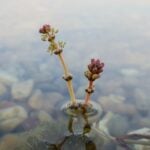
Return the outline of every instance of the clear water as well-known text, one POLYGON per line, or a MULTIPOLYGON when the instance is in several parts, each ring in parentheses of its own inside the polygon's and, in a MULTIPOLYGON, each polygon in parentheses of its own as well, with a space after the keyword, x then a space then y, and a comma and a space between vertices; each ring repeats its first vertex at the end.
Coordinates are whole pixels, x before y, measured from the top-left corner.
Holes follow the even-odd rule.
MULTIPOLYGON (((150 27, 150 2, 146 0, 107 0, 103 1, 93 0, 81 0, 71 1, 67 0, 57 1, 51 1, 32 0, 32 2, 23 0, 18 2, 17 0, 11 1, 6 0, 4 1, 1 0, 0 10, 1 8, 0 21, 1 26, 0 35, 0 117, 1 121, 0 126, 0 149, 11 149, 13 145, 17 145, 14 135, 22 135, 22 141, 26 141, 25 135, 28 130, 33 136, 35 131, 41 124, 46 124, 45 120, 50 120, 49 128, 43 126, 39 129, 46 128, 46 131, 41 133, 41 141, 48 140, 49 143, 59 143, 68 133, 68 118, 60 112, 61 105, 69 99, 65 82, 62 79, 63 72, 59 62, 56 56, 51 56, 46 52, 48 45, 40 40, 40 36, 38 32, 39 28, 45 23, 49 23, 60 30, 57 37, 61 40, 67 42, 64 52, 65 59, 68 64, 70 71, 73 75, 73 83, 75 92, 77 99, 84 99, 85 94, 84 90, 88 83, 84 76, 84 72, 88 63, 91 58, 100 58, 105 64, 104 71, 100 79, 95 82, 95 91, 92 96, 92 100, 98 103, 103 109, 103 113, 97 122, 98 126, 102 127, 99 121, 104 119, 106 115, 112 114, 107 127, 112 136, 121 136, 135 130, 145 128, 150 128, 150 92, 150 80, 149 76, 150 70, 149 58, 150 54, 149 48, 150 44, 149 40, 150 36, 149 25, 150 27), (13 114, 10 109, 16 105, 23 110, 24 114, 19 114, 24 116, 25 120, 21 121, 15 127, 7 126, 14 123, 8 122, 9 117, 6 112, 3 117, 1 112, 8 110, 8 113, 13 114)), ((98 150, 102 149, 107 150, 119 150, 122 149, 113 143, 103 145, 98 134, 91 130, 90 140, 94 142, 98 150)), ((69 143, 81 145, 80 150, 85 149, 81 147, 86 144, 80 140, 81 137, 76 136, 70 139, 69 143)), ((37 131, 35 135, 40 135, 37 131)))

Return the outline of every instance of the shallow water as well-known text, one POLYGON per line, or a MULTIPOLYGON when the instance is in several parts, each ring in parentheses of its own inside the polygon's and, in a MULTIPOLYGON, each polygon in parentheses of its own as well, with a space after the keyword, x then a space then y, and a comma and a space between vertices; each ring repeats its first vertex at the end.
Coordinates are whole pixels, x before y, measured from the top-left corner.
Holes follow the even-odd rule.
MULTIPOLYGON (((2 12, 0 16, 1 29, 0 32, 0 128, 0 149, 4 150, 13 149, 13 145, 23 144, 28 143, 28 137, 31 136, 31 142, 33 135, 37 137, 39 135, 40 144, 46 148, 45 139, 49 143, 58 143, 63 140, 65 136, 69 134, 72 139, 65 142, 78 144, 74 148, 78 147, 84 150, 88 140, 91 140, 98 150, 102 149, 107 150, 123 150, 117 143, 104 143, 100 135, 92 130, 88 138, 83 139, 79 136, 72 137, 69 133, 68 128, 68 119, 60 110, 61 106, 68 101, 69 97, 65 83, 62 79, 63 72, 59 62, 56 56, 51 56, 46 52, 48 45, 40 40, 40 36, 38 32, 39 27, 45 23, 50 23, 57 28, 59 28, 58 39, 63 40, 67 43, 64 52, 65 59, 73 76, 73 82, 75 93, 77 99, 84 99, 85 94, 84 90, 88 83, 84 76, 84 72, 88 63, 91 58, 100 58, 105 64, 104 71, 100 79, 95 82, 95 91, 91 99, 103 108, 103 114, 97 120, 97 128, 110 133, 114 137, 122 136, 132 131, 144 128, 150 128, 150 92, 150 77, 149 79, 150 68, 149 59, 150 53, 149 49, 150 45, 149 39, 150 35, 149 29, 150 23, 149 19, 150 9, 150 2, 145 0, 125 0, 127 1, 115 0, 97 1, 81 0, 73 1, 63 0, 60 2, 34 0, 30 3, 24 0, 20 1, 6 2, 1 2, 0 8, 2 12), (46 130, 41 133, 36 132, 44 128, 46 130), (18 135, 24 137, 20 143, 18 135), (44 126, 48 120, 49 126, 44 126)), ((79 128, 75 120, 75 129, 81 129, 75 133, 82 133, 82 124, 79 128)), ((27 144, 29 149, 36 149, 32 146, 27 144)), ((136 147, 135 149, 140 150, 136 147)))

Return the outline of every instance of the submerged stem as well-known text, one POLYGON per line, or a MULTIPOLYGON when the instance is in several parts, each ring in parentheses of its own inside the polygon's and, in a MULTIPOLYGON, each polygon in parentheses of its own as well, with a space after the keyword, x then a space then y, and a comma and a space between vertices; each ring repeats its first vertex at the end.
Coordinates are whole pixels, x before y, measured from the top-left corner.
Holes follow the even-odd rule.
MULTIPOLYGON (((106 133, 100 129, 98 129, 94 127, 92 129, 96 131, 98 134, 99 132, 99 136, 101 136, 105 138, 106 141, 107 139, 107 142, 115 142, 116 143, 117 142, 119 144, 117 139, 114 137, 113 137, 110 135, 106 133)), ((127 144, 136 144, 141 145, 150 146, 150 141, 148 140, 134 140, 130 139, 126 138, 128 139, 123 139, 123 143, 124 142, 127 144)), ((144 135, 143 139, 145 137, 144 135)))

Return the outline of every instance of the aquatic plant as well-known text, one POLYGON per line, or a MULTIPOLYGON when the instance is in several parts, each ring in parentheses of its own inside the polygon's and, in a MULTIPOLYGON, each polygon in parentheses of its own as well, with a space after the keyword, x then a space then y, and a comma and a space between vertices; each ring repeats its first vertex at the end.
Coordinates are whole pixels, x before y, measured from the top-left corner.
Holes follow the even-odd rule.
MULTIPOLYGON (((90 133, 91 129, 100 135, 100 137, 103 137, 108 143, 111 142, 118 144, 122 147, 123 147, 127 150, 128 150, 132 149, 129 144, 131 144, 150 145, 150 135, 140 134, 129 134, 119 137, 113 137, 107 133, 106 133, 100 129, 99 129, 91 123, 89 123, 89 116, 91 117, 97 113, 99 108, 96 107, 90 99, 91 95, 94 91, 94 81, 99 78, 100 78, 102 71, 103 73, 104 63, 100 61, 102 60, 92 58, 91 61, 87 66, 87 70, 83 73, 88 80, 88 86, 85 90, 85 93, 86 92, 84 101, 82 100, 77 100, 74 93, 73 85, 72 81, 73 77, 69 71, 69 70, 64 60, 63 51, 64 45, 65 47, 65 42, 60 41, 56 41, 56 35, 58 32, 58 30, 54 28, 47 24, 45 24, 38 30, 41 34, 41 38, 43 41, 47 41, 49 42, 48 53, 57 55, 62 65, 64 72, 63 79, 66 81, 68 89, 70 96, 71 103, 68 104, 64 106, 65 110, 66 113, 69 114, 70 118, 68 124, 68 131, 72 134, 69 136, 65 136, 60 143, 54 144, 47 143, 49 149, 53 148, 54 149, 61 149, 61 148, 69 139, 73 139, 81 137, 85 137, 86 138, 85 134, 90 133), (79 134, 75 135, 73 127, 74 117, 79 117, 77 116, 83 117, 84 123, 83 130, 81 134, 79 134)), ((93 142, 90 146, 87 143, 86 148, 87 150, 92 144, 92 150, 96 149, 96 148, 93 142)))
POLYGON ((57 42, 55 38, 55 37, 58 32, 58 30, 54 28, 49 25, 46 24, 42 26, 39 30, 39 31, 42 35, 41 34, 41 38, 43 41, 47 41, 49 42, 48 53, 49 51, 52 55, 53 54, 57 55, 62 65, 64 71, 64 75, 63 78, 67 83, 68 90, 70 95, 70 98, 73 105, 74 103, 75 105, 76 101, 73 88, 72 81, 72 76, 69 72, 68 68, 64 60, 63 54, 62 54, 64 46, 65 46, 65 42, 59 41, 57 42))
POLYGON ((102 61, 101 63, 99 59, 95 60, 97 59, 91 59, 91 63, 88 65, 88 69, 89 70, 85 71, 85 75, 89 81, 89 83, 88 88, 84 91, 86 91, 85 103, 87 106, 90 100, 90 95, 94 92, 94 88, 92 87, 94 87, 93 82, 100 77, 100 73, 104 72, 103 71, 104 64, 102 61))
MULTIPOLYGON (((64 75, 63 78, 67 83, 68 90, 70 95, 71 105, 74 106, 78 107, 80 105, 76 105, 77 102, 76 99, 74 92, 72 81, 73 78, 69 71, 67 66, 64 60, 63 51, 64 45, 65 47, 65 42, 60 41, 56 41, 56 35, 58 32, 58 30, 54 28, 47 24, 45 24, 39 29, 39 33, 41 33, 41 39, 44 41, 48 41, 49 43, 48 51, 50 54, 54 54, 57 55, 62 65, 64 71, 64 75)), ((88 65, 88 69, 85 73, 85 75, 87 78, 89 82, 88 88, 84 91, 86 91, 85 101, 84 104, 87 105, 90 103, 90 95, 94 92, 94 88, 93 82, 100 77, 100 73, 104 72, 103 71, 104 63, 102 62, 98 59, 91 59, 91 63, 88 65)))

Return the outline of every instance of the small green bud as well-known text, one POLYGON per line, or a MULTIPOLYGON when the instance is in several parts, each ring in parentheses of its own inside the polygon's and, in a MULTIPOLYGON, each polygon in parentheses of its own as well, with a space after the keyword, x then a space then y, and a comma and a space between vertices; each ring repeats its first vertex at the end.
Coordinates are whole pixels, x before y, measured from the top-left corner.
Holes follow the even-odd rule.
POLYGON ((55 34, 56 34, 60 31, 58 29, 55 29, 55 34))
POLYGON ((89 71, 85 71, 84 74, 88 79, 91 79, 92 75, 93 74, 89 71))
POLYGON ((45 34, 41 35, 41 39, 42 41, 46 41, 47 40, 47 36, 48 35, 45 34))
POLYGON ((98 74, 93 74, 92 76, 92 80, 95 80, 99 78, 101 76, 98 74))

